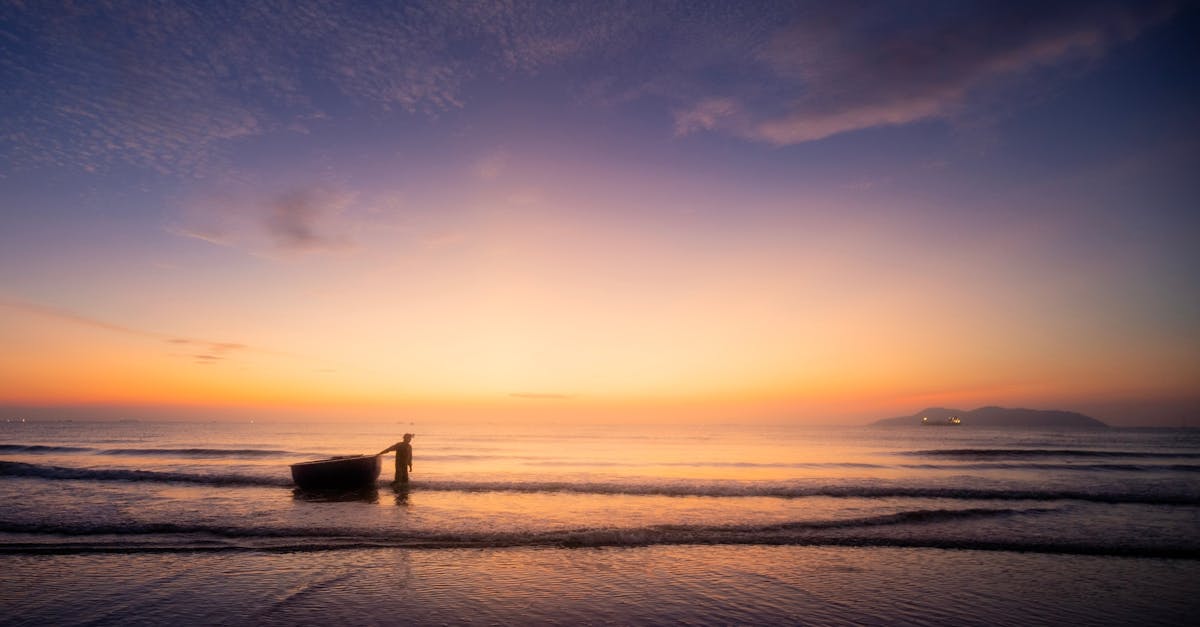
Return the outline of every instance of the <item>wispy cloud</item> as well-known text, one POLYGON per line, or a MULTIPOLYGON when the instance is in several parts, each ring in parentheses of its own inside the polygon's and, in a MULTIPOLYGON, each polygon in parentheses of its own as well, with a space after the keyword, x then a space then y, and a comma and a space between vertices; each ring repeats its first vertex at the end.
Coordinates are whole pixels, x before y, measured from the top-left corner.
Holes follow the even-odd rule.
POLYGON ((248 349, 247 345, 239 343, 225 342, 214 342, 184 338, 169 338, 167 342, 193 351, 189 353, 195 364, 212 364, 227 359, 231 354, 248 349))
POLYGON ((195 239, 219 246, 229 246, 233 243, 229 240, 227 233, 206 231, 202 228, 176 225, 169 225, 164 228, 170 234, 180 237, 195 239))
POLYGON ((1174 2, 931 3, 917 19, 905 15, 912 7, 894 3, 836 4, 806 15, 804 19, 770 37, 758 54, 758 60, 773 72, 778 93, 739 95, 736 103, 751 119, 734 119, 727 114, 736 107, 729 99, 704 99, 676 114, 677 132, 716 128, 751 139, 782 145, 817 140, 845 132, 951 116, 981 87, 999 79, 1076 60, 1093 60, 1173 13, 1174 2))
MULTIPOLYGON (((950 116, 981 87, 997 78, 1076 59, 1097 58, 1174 12, 1176 0, 1119 0, 974 3, 934 0, 917 4, 868 1, 845 2, 711 3, 672 1, 627 4, 583 2, 450 2, 428 0, 405 3, 263 1, 250 3, 218 0, 206 2, 136 3, 0 3, 0 34, 15 44, 0 46, 6 88, 0 92, 0 162, 9 166, 50 164, 94 171, 126 162, 176 176, 206 176, 232 168, 230 154, 240 145, 265 135, 303 133, 335 116, 326 103, 336 99, 359 111, 436 116, 473 105, 471 88, 483 77, 511 82, 524 77, 554 76, 563 97, 602 107, 648 101, 674 112, 674 133, 719 132, 773 144, 794 144, 855 130, 950 116)), ((297 242, 313 242, 285 216, 278 225, 297 242)))
MULTIPOLYGON (((10 72, 3 98, 5 114, 0 134, 11 143, 12 151, 2 155, 17 165, 29 162, 71 166, 93 171, 121 162, 148 167, 165 174, 194 174, 210 168, 219 157, 221 143, 262 133, 271 123, 260 105, 234 94, 228 79, 234 69, 224 56, 232 51, 226 46, 236 28, 229 28, 237 17, 222 11, 196 12, 181 4, 47 5, 4 3, 0 20, 22 47, 4 47, 3 64, 10 72), (211 49, 202 40, 210 38, 211 49)), ((240 75, 254 82, 256 76, 242 68, 240 75)))
POLYGON ((263 223, 273 241, 282 248, 305 251, 344 248, 348 242, 344 237, 332 231, 330 225, 335 217, 343 211, 352 199, 350 194, 335 194, 319 189, 304 189, 290 192, 282 196, 269 205, 263 223))
POLYGON ((164 227, 169 234, 222 246, 239 248, 257 254, 284 253, 305 253, 344 250, 354 245, 348 234, 353 219, 346 214, 356 198, 356 194, 332 187, 302 186, 289 189, 266 199, 234 195, 223 195, 194 203, 188 207, 179 223, 164 227))
POLYGON ((331 88, 354 106, 376 111, 399 111, 433 116, 465 106, 465 86, 477 76, 530 75, 584 53, 600 49, 637 16, 612 8, 599 11, 584 4, 522 2, 461 3, 433 0, 404 3, 263 1, 251 3, 216 0, 202 2, 49 4, 0 2, 0 35, 15 45, 0 46, 6 88, 0 94, 0 137, 6 145, 0 159, 12 166, 53 164, 93 171, 126 162, 172 175, 203 176, 229 168, 229 152, 243 139, 274 133, 302 133, 329 117, 322 104, 331 88))
POLYGON ((474 170, 477 177, 483 180, 490 181, 495 180, 501 176, 508 165, 510 159, 510 155, 506 150, 498 149, 480 159, 476 162, 474 170))
POLYGON ((728 120, 738 112, 738 105, 732 98, 708 98, 700 101, 690 108, 675 111, 675 132, 678 137, 702 130, 713 130, 721 126, 726 125, 728 120))
POLYGON ((0 307, 24 313, 71 323, 82 326, 123 334, 154 338, 163 338, 158 334, 142 331, 128 327, 81 315, 68 311, 32 302, 12 299, 0 299, 0 307))
POLYGON ((250 346, 240 342, 218 341, 184 337, 139 329, 106 321, 66 310, 29 301, 14 299, 0 299, 0 308, 76 325, 123 335, 160 341, 173 346, 183 347, 192 351, 186 354, 196 363, 201 364, 217 362, 228 358, 237 352, 251 350, 250 346))

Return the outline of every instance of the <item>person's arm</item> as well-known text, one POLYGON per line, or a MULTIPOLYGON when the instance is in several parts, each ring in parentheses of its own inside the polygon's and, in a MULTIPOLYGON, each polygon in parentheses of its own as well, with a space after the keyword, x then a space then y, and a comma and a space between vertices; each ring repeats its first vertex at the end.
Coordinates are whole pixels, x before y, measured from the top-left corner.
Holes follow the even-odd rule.
POLYGON ((386 448, 377 454, 377 456, 385 454, 391 451, 395 451, 401 443, 396 443, 386 448))

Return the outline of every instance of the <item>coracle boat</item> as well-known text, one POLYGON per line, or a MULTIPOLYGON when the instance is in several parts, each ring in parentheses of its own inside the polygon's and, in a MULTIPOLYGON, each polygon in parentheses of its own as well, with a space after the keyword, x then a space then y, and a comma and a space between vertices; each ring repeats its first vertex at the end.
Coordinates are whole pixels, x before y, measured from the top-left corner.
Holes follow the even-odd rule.
POLYGON ((293 480, 299 488, 307 490, 349 490, 372 486, 378 479, 381 469, 381 455, 355 455, 333 457, 328 459, 292 464, 291 469, 293 480))

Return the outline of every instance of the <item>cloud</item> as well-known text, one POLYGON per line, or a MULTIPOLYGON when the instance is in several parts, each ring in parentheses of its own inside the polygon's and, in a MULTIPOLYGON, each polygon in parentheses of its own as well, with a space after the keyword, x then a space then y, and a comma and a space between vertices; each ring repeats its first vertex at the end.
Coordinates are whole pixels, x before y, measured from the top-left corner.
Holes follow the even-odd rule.
POLYGON ((495 180, 501 176, 506 168, 510 159, 510 154, 506 151, 502 149, 493 152, 480 159, 475 165, 474 171, 476 176, 482 180, 491 181, 495 180))
POLYGON ((88 327, 122 334, 156 338, 161 337, 157 334, 140 331, 135 329, 76 314, 72 312, 36 303, 20 300, 0 299, 0 306, 8 309, 88 327))
POLYGON ((211 363, 226 359, 235 352, 252 350, 250 346, 239 342, 217 341, 176 336, 151 331, 147 331, 112 323, 58 308, 28 301, 12 299, 0 299, 0 307, 53 320, 129 336, 163 341, 169 344, 194 349, 189 355, 197 364, 211 363))
POLYGON ((956 103, 963 93, 958 92, 940 98, 935 95, 907 100, 903 99, 872 104, 857 104, 844 110, 826 112, 800 111, 780 117, 759 122, 740 133, 750 138, 782 145, 799 143, 821 139, 845 132, 881 126, 901 125, 946 114, 951 106, 956 103))
POLYGON ((254 198, 251 193, 223 192, 215 197, 196 202, 186 207, 180 222, 163 227, 165 231, 175 236, 198 240, 219 246, 243 249, 256 254, 329 252, 347 249, 354 244, 348 234, 356 221, 347 215, 349 209, 355 202, 357 195, 332 186, 311 185, 291 188, 266 198, 254 198))
POLYGON ((228 233, 222 232, 207 231, 199 227, 187 227, 176 225, 170 225, 164 228, 169 233, 181 237, 195 239, 219 246, 232 246, 228 233))
POLYGON ((211 364, 227 359, 232 353, 248 349, 247 345, 239 343, 225 342, 215 342, 183 338, 171 338, 165 341, 172 344, 194 349, 190 355, 195 363, 204 365, 211 364))
POLYGON ((306 251, 344 248, 349 243, 346 239, 331 230, 333 219, 345 209, 353 197, 347 194, 335 194, 319 189, 302 189, 290 192, 280 197, 269 205, 263 219, 263 224, 274 243, 284 249, 306 251))
POLYGON ((709 98, 701 101, 688 109, 679 110, 675 112, 675 134, 680 137, 699 130, 712 130, 723 124, 725 120, 735 115, 738 110, 738 106, 731 98, 709 98))
POLYGON ((0 125, 0 136, 11 142, 12 150, 1 154, 10 164, 71 166, 94 172, 120 162, 147 167, 164 174, 195 174, 211 168, 220 157, 219 145, 263 132, 271 124, 263 109, 250 99, 237 97, 229 88, 230 64, 221 57, 229 50, 221 44, 237 29, 227 28, 234 17, 220 12, 198 13, 181 4, 145 5, 128 3, 49 6, 6 2, 0 12, 0 21, 22 45, 2 48, 0 62, 7 70, 5 96, 0 96, 6 115, 0 125), (207 50, 203 39, 212 36, 214 46, 207 50))
POLYGON ((55 165, 94 171, 129 163, 169 175, 204 177, 231 169, 230 153, 244 140, 276 133, 303 133, 330 117, 324 106, 332 92, 354 109, 377 112, 398 111, 433 116, 465 106, 467 86, 474 78, 531 75, 586 53, 608 47, 611 39, 629 31, 641 12, 614 7, 596 9, 585 3, 462 3, 431 0, 404 3, 263 1, 250 3, 232 0, 184 1, 167 3, 0 3, 0 33, 8 42, 0 46, 0 68, 6 80, 1 94, 0 163, 15 166, 55 165))
MULTIPOLYGON (((475 86, 501 84, 522 90, 521 78, 544 79, 565 98, 597 106, 627 106, 648 102, 674 113, 674 133, 719 132, 773 144, 793 144, 855 130, 950 116, 982 86, 1002 76, 1076 59, 1097 58, 1170 15, 1178 4, 1170 1, 1050 0, 1039 2, 882 1, 725 3, 677 1, 621 3, 512 1, 463 3, 428 0, 405 2, 182 1, 167 3, 0 3, 0 66, 6 87, 0 94, 0 170, 49 164, 96 172, 127 163, 172 176, 209 177, 234 169, 232 156, 243 144, 274 134, 296 134, 336 122, 339 109, 372 115, 402 113, 433 117, 482 103, 475 86)), ((298 225, 282 217, 281 230, 298 225)), ((292 234, 307 242, 302 226, 292 234)))
POLYGON ((757 119, 746 125, 722 128, 747 138, 782 145, 816 140, 850 131, 950 116, 981 86, 1005 77, 1074 60, 1093 60, 1171 14, 1175 5, 1164 2, 933 3, 915 19, 902 15, 913 8, 891 3, 842 6, 776 33, 762 49, 758 58, 775 73, 782 85, 802 88, 802 95, 785 101, 783 111, 771 112, 778 102, 762 107, 757 119))

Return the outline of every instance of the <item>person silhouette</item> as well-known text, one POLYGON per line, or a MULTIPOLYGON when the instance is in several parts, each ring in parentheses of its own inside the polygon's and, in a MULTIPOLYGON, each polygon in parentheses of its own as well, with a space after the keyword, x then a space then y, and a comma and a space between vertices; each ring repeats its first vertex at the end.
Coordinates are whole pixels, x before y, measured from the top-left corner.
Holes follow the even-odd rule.
POLYGON ((407 433, 403 437, 403 441, 392 445, 379 453, 381 455, 391 451, 396 451, 394 483, 400 484, 404 484, 408 483, 409 479, 408 473, 412 471, 412 450, 411 441, 415 434, 407 433))

